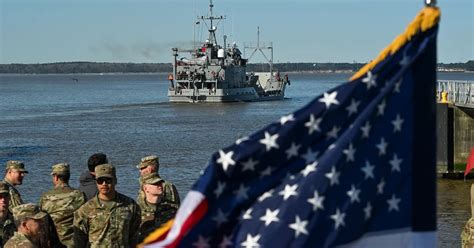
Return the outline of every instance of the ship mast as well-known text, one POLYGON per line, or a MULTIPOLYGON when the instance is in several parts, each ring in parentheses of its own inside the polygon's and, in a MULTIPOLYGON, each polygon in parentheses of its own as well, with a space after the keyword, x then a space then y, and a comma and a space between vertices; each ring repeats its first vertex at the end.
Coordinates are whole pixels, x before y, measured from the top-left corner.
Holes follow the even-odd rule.
POLYGON ((273 46, 271 41, 267 46, 266 44, 260 45, 260 31, 258 26, 257 28, 257 42, 256 46, 249 46, 245 45, 244 48, 244 55, 245 57, 246 50, 249 49, 253 49, 252 53, 251 54, 248 58, 248 62, 252 58, 257 51, 259 51, 266 60, 269 65, 270 73, 271 74, 273 78, 273 46), (270 60, 267 56, 263 50, 270 50, 270 60))
POLYGON ((211 44, 217 45, 217 41, 215 31, 216 33, 217 27, 217 25, 220 20, 225 19, 225 17, 221 15, 222 16, 214 16, 213 13, 213 6, 214 8, 213 2, 214 1, 210 0, 209 9, 209 16, 204 16, 198 17, 198 19, 203 20, 207 27, 209 32, 209 37, 208 39, 211 44), (216 25, 214 27, 214 21, 217 21, 216 25), (209 26, 208 23, 206 21, 207 19, 209 22, 209 26))

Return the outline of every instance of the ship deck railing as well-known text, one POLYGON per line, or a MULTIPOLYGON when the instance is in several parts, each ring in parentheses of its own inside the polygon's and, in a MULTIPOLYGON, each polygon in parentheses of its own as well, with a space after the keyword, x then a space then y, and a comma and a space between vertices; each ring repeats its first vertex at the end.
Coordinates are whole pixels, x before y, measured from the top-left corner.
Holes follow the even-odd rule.
POLYGON ((441 102, 448 102, 460 107, 474 108, 474 81, 464 80, 437 80, 437 99, 441 102))

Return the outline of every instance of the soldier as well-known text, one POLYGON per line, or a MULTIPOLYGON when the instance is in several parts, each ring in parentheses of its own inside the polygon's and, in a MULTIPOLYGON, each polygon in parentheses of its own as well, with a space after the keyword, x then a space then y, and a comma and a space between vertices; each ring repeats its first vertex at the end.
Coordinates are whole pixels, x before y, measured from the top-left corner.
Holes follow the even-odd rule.
POLYGON ((71 188, 68 183, 70 176, 70 169, 68 163, 60 163, 52 166, 52 181, 55 188, 45 193, 41 196, 39 205, 42 211, 46 212, 51 216, 61 243, 70 248, 73 244, 73 234, 74 232, 73 227, 74 211, 86 202, 85 195, 79 190, 71 188))
POLYGON ((16 229, 14 222, 13 216, 9 210, 8 207, 10 198, 8 185, 4 182, 0 182, 0 247, 4 247, 2 246, 12 237, 16 229))
POLYGON ((145 197, 140 199, 138 203, 141 209, 142 216, 141 214, 140 240, 142 240, 150 233, 158 227, 174 217, 177 211, 177 208, 174 203, 173 205, 163 200, 163 186, 164 180, 159 177, 156 173, 149 173, 142 176, 140 180, 145 197))
POLYGON ((15 186, 23 184, 22 183, 25 174, 29 172, 25 170, 25 166, 23 162, 19 161, 11 160, 12 161, 7 161, 6 166, 6 173, 3 182, 7 183, 9 187, 10 201, 9 208, 10 212, 13 212, 12 209, 17 206, 24 203, 18 191, 15 186))
POLYGON ((141 218, 140 208, 134 200, 116 191, 115 188, 117 181, 115 167, 109 164, 97 165, 95 169, 96 180, 98 189, 98 194, 79 208, 74 214, 74 242, 76 247, 85 247, 89 245, 91 247, 133 247, 137 244, 138 234, 141 218))
POLYGON ((17 230, 12 238, 5 244, 4 248, 15 248, 19 247, 26 248, 40 247, 40 239, 43 234, 41 230, 44 230, 44 218, 48 215, 44 212, 42 212, 38 206, 34 204, 29 203, 17 206, 13 209, 13 213, 17 230))
MULTIPOLYGON (((153 155, 147 156, 142 158, 140 164, 136 166, 140 171, 140 175, 144 175, 150 173, 156 173, 159 177, 159 160, 158 156, 153 155)), ((180 198, 177 190, 174 184, 168 181, 163 181, 163 200, 177 209, 180 205, 180 198)), ((141 184, 140 188, 137 202, 144 201, 145 196, 141 184)))
POLYGON ((79 182, 80 180, 79 190, 83 192, 86 196, 87 200, 89 200, 93 198, 97 193, 97 189, 94 170, 97 165, 109 163, 106 155, 102 153, 96 153, 92 155, 91 155, 88 160, 88 170, 83 172, 80 176, 79 182))
POLYGON ((471 198, 470 197, 471 207, 471 216, 469 220, 465 223, 465 225, 461 234, 462 248, 470 248, 474 247, 474 184, 471 184, 470 192, 471 198))

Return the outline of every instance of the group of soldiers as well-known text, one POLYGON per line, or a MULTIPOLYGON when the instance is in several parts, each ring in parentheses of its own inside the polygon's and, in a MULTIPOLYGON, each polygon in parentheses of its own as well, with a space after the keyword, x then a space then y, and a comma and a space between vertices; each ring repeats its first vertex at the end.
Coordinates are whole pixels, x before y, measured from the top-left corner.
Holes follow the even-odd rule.
POLYGON ((6 171, 4 180, 0 182, 0 247, 133 247, 142 241, 151 232, 174 217, 180 204, 180 199, 175 186, 171 183, 161 178, 158 172, 159 168, 159 158, 155 155, 144 157, 137 166, 140 172, 140 187, 136 201, 116 191, 115 187, 117 183, 116 168, 108 162, 106 155, 102 153, 95 153, 88 159, 88 170, 81 174, 79 190, 69 186, 70 168, 66 162, 53 165, 51 174, 54 187, 42 195, 38 204, 24 203, 19 192, 15 187, 22 184, 23 179, 28 172, 23 162, 14 160, 6 162, 6 171))

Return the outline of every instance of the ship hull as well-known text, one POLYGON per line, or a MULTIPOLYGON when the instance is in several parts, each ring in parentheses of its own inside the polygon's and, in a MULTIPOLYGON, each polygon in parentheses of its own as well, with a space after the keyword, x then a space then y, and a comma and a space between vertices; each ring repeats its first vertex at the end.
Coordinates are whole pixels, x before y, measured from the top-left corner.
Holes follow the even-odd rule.
POLYGON ((197 90, 189 89, 173 90, 169 90, 168 93, 169 102, 180 103, 191 103, 195 102, 212 103, 237 102, 248 102, 267 101, 271 101, 280 100, 284 99, 284 94, 259 95, 252 86, 247 88, 227 89, 218 89, 214 91, 206 89, 195 89, 197 90))

